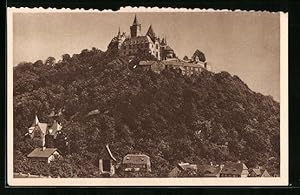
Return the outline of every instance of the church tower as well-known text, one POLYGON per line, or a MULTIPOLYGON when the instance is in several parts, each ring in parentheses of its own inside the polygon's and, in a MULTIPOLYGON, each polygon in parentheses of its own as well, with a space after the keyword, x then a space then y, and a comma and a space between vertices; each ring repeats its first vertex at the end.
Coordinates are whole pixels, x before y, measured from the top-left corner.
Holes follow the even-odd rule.
POLYGON ((135 16, 132 26, 130 26, 131 37, 134 37, 141 36, 141 24, 138 23, 136 15, 135 16))

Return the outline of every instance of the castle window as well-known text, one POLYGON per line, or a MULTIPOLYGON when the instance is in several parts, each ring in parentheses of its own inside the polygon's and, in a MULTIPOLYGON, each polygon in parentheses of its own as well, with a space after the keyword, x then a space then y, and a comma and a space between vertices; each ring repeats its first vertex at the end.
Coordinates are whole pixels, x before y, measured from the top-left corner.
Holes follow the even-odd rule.
POLYGON ((158 44, 156 44, 156 49, 158 49, 158 44))

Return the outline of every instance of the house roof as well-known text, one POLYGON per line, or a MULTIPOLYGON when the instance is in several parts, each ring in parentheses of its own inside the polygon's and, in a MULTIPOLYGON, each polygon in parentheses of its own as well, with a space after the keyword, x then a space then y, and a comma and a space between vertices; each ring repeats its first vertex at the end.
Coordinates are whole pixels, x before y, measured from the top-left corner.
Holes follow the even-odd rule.
POLYGON ((56 121, 55 120, 53 124, 50 128, 49 127, 47 131, 48 131, 50 135, 55 135, 56 132, 61 130, 62 128, 62 126, 56 121))
POLYGON ((150 25, 148 30, 146 34, 147 35, 153 40, 151 41, 154 41, 156 37, 156 36, 152 27, 152 25, 150 25))
POLYGON ((150 66, 155 64, 156 63, 158 62, 154 61, 140 61, 139 64, 141 66, 150 66))
POLYGON ((37 116, 36 114, 35 117, 35 118, 31 126, 32 127, 36 126, 37 124, 38 126, 39 120, 37 116))
POLYGON ((261 177, 271 177, 271 176, 268 172, 267 170, 262 170, 261 173, 262 171, 261 177))
POLYGON ((175 167, 175 169, 174 167, 168 175, 170 177, 177 177, 181 171, 178 167, 175 167))
POLYGON ((142 154, 127 154, 123 159, 123 164, 146 164, 150 162, 150 157, 146 155, 142 154))
POLYGON ((45 148, 43 151, 43 148, 35 148, 31 153, 27 155, 28 158, 32 158, 36 157, 43 158, 47 158, 52 155, 55 151, 58 151, 57 148, 45 148))
POLYGON ((170 60, 165 60, 161 62, 166 65, 178 66, 189 67, 201 68, 203 67, 199 64, 191 63, 181 60, 177 59, 168 59, 170 60))
POLYGON ((255 168, 250 171, 253 171, 256 175, 260 176, 261 174, 261 170, 257 168, 255 168))
POLYGON ((38 123, 38 125, 37 125, 43 133, 44 134, 46 134, 47 129, 48 125, 47 123, 38 123))
POLYGON ((204 165, 197 165, 197 169, 205 176, 209 177, 211 176, 215 176, 219 174, 221 170, 220 166, 204 165))
POLYGON ((178 163, 177 165, 180 169, 184 170, 191 169, 197 169, 197 165, 196 164, 184 163, 178 163))
POLYGON ((171 47, 167 45, 165 49, 165 51, 174 52, 174 51, 171 47))
POLYGON ((126 38, 123 43, 124 46, 130 45, 134 45, 139 44, 148 43, 152 42, 151 38, 148 36, 138 36, 136 37, 126 38))
POLYGON ((241 174, 243 170, 248 170, 247 166, 243 163, 239 163, 227 162, 229 163, 225 163, 225 164, 221 171, 221 174, 226 174, 239 175, 241 174))

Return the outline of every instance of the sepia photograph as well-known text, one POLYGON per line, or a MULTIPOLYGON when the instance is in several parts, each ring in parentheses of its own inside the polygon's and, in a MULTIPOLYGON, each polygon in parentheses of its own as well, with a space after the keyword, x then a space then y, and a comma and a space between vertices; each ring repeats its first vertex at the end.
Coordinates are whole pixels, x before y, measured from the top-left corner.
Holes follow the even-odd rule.
POLYGON ((9 185, 35 186, 84 185, 102 186, 137 185, 165 186, 235 185, 288 185, 288 138, 287 69, 287 15, 279 12, 192 10, 181 10, 156 8, 123 8, 118 11, 33 9, 27 8, 9 8, 8 13, 8 89, 7 170, 9 185))

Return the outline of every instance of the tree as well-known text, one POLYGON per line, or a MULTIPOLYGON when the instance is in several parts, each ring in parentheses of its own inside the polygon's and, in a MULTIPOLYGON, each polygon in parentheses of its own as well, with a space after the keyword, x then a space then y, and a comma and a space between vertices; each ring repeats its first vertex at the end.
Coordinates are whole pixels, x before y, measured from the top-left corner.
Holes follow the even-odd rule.
POLYGON ((63 54, 62 57, 62 61, 65 62, 69 62, 71 58, 69 54, 63 54))
POLYGON ((56 59, 53 57, 48 57, 45 62, 45 65, 49 66, 53 66, 55 63, 56 59))

